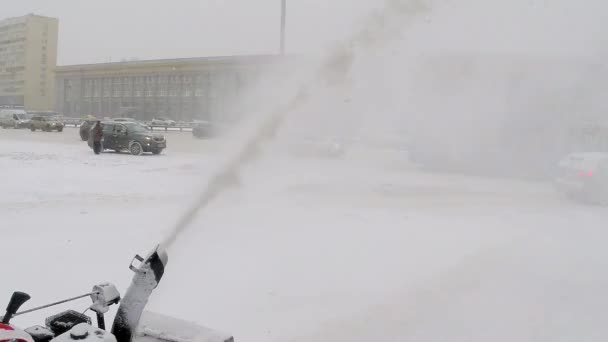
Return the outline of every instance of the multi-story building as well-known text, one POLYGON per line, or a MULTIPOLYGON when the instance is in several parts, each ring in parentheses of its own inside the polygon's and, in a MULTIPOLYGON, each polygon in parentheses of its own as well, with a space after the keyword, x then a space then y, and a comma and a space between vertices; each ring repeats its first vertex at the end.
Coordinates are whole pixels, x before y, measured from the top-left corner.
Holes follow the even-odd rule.
POLYGON ((54 70, 57 60, 58 19, 31 14, 24 16, 0 20, 0 105, 20 105, 29 110, 50 110, 54 108, 55 91, 54 70))
POLYGON ((232 105, 240 93, 249 85, 253 83, 265 67, 275 64, 279 57, 267 55, 248 56, 212 57, 120 62, 82 65, 60 66, 56 68, 56 110, 66 116, 79 117, 86 115, 93 115, 97 117, 108 117, 127 116, 142 120, 148 120, 158 117, 166 117, 176 120, 191 120, 195 119, 219 121, 228 121, 239 115, 232 105))

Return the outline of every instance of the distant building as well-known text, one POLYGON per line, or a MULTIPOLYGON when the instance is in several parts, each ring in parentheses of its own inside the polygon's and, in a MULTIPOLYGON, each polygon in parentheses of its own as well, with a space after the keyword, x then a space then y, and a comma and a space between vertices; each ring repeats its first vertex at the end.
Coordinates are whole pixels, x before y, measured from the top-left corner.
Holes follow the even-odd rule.
POLYGON ((54 70, 57 59, 58 19, 29 14, 25 16, 0 20, 0 105, 18 105, 23 106, 28 110, 50 110, 54 108, 55 91, 54 70))
POLYGON ((127 116, 142 120, 148 120, 158 117, 166 117, 176 120, 188 121, 195 119, 218 121, 229 121, 238 115, 232 105, 240 93, 249 85, 253 84, 265 67, 273 64, 280 57, 267 55, 252 56, 209 57, 142 61, 128 61, 98 64, 59 66, 56 70, 56 110, 66 116, 77 117, 90 114, 100 117, 127 116))

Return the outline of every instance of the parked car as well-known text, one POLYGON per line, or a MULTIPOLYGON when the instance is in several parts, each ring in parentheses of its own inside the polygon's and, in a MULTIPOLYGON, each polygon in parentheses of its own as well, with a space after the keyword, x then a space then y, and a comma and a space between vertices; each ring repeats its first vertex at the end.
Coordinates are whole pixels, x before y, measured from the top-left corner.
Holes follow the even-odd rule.
MULTIPOLYGON (((113 150, 117 152, 127 151, 134 155, 140 155, 147 152, 155 154, 159 154, 165 149, 167 145, 165 137, 161 134, 152 133, 145 125, 134 122, 124 122, 106 121, 102 123, 103 131, 102 151, 107 150, 113 150)), ((88 138, 88 145, 93 150, 93 136, 90 134, 88 138)))
POLYGON ((137 122, 137 120, 130 118, 113 118, 112 121, 119 122, 137 122))
POLYGON ((150 125, 153 126, 160 126, 164 127, 175 126, 176 122, 173 120, 166 118, 161 118, 155 118, 151 121, 150 125))
POLYGON ((193 136, 197 138, 210 138, 214 136, 216 132, 214 127, 210 122, 206 121, 195 121, 193 125, 192 132, 193 136))
POLYGON ((30 129, 32 132, 40 129, 40 130, 49 132, 55 130, 59 132, 63 132, 64 125, 63 121, 60 117, 56 116, 46 116, 36 115, 31 118, 30 123, 30 129))
POLYGON ((24 111, 16 111, 6 111, 0 114, 0 126, 3 128, 13 128, 17 129, 24 128, 28 128, 30 125, 30 116, 24 111))
POLYGON ((344 142, 335 138, 327 138, 323 139, 306 139, 289 144, 289 153, 295 156, 306 157, 338 158, 343 157, 346 151, 344 142))
POLYGON ((86 120, 82 121, 80 125, 79 134, 83 142, 84 141, 88 141, 90 131, 98 120, 94 119, 92 120, 86 120))
POLYGON ((600 152, 589 152, 587 153, 576 153, 568 155, 559 162, 557 175, 554 181, 555 187, 569 198, 587 203, 608 205, 608 153, 600 152))

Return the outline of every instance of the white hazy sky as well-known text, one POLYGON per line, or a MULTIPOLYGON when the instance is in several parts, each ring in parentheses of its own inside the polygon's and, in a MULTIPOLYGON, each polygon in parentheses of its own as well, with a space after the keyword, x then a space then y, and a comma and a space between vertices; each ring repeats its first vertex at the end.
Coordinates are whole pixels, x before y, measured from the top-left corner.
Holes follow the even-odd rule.
MULTIPOLYGON (((2 4, 0 18, 34 13, 60 18, 59 65, 70 64, 115 61, 126 58, 152 59, 237 54, 274 53, 278 50, 280 0, 106 0, 102 1, 72 0, 0 0, 2 4)), ((416 40, 418 48, 458 50, 513 50, 529 53, 597 54, 608 44, 608 37, 604 19, 608 4, 602 0, 573 1, 569 0, 435 0, 436 7, 442 7, 429 20, 427 26, 413 31, 408 37, 416 40)), ((288 0, 288 51, 305 51, 318 48, 350 31, 353 21, 371 9, 382 4, 383 0, 288 0)))

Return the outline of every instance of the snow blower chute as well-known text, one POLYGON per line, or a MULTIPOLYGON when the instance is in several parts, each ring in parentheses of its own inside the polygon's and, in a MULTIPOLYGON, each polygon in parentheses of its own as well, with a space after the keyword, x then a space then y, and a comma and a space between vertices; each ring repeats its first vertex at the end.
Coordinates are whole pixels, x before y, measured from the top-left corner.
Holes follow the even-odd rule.
POLYGON ((135 274, 131 284, 122 298, 114 285, 108 283, 96 284, 90 292, 74 297, 19 312, 20 307, 31 298, 28 294, 21 292, 14 292, 8 304, 5 315, 0 318, 0 342, 164 342, 234 342, 232 336, 189 322, 144 310, 150 296, 162 278, 168 258, 165 250, 159 244, 147 257, 135 256, 129 267, 135 274), (46 318, 44 326, 39 325, 22 330, 9 323, 13 318, 24 314, 79 299, 89 296, 93 302, 86 311, 95 312, 97 327, 93 327, 91 317, 78 311, 70 310, 64 311, 46 318), (106 330, 104 314, 108 312, 110 305, 119 304, 111 330, 106 330))

